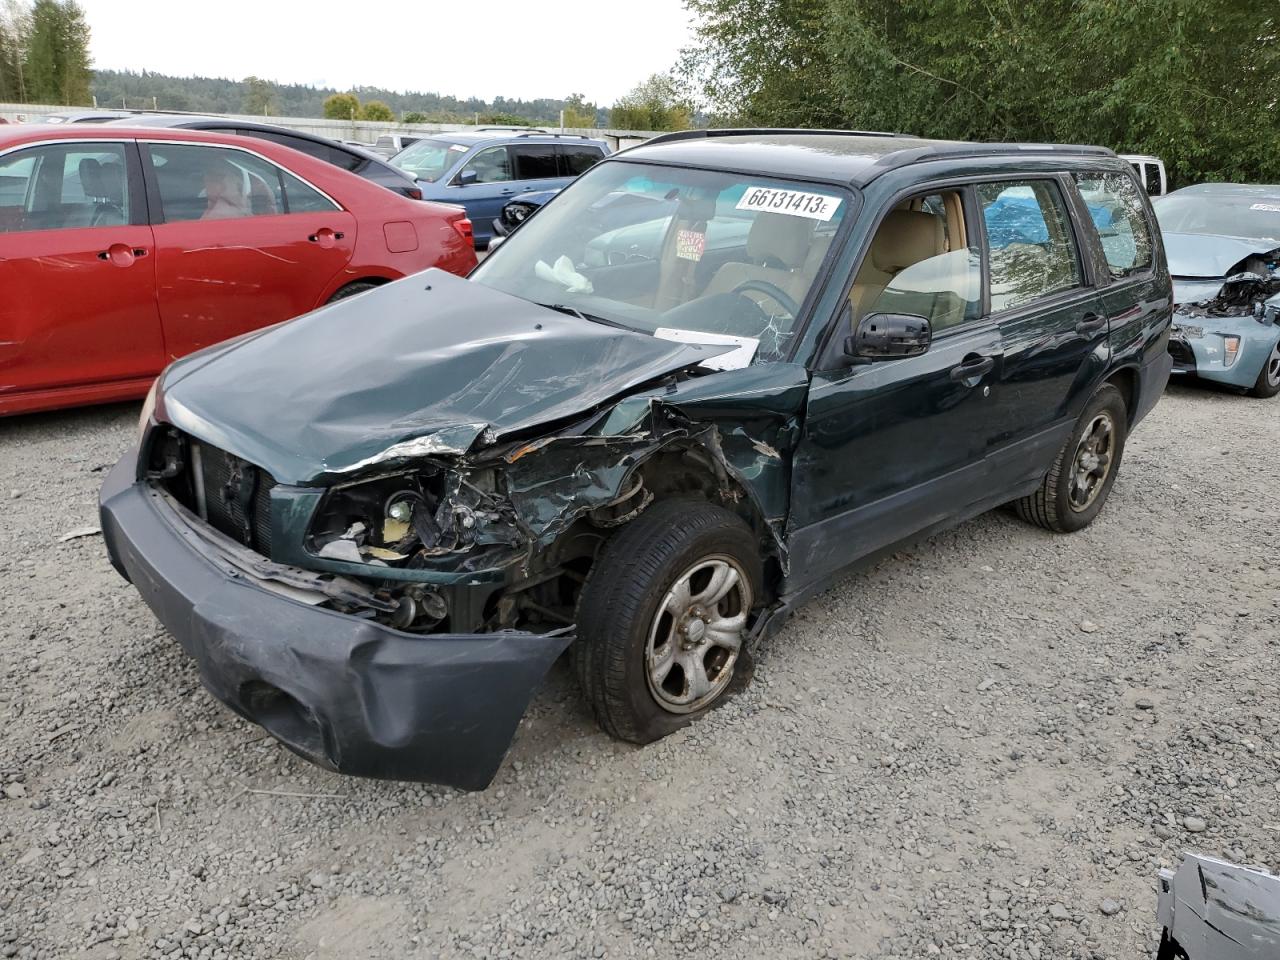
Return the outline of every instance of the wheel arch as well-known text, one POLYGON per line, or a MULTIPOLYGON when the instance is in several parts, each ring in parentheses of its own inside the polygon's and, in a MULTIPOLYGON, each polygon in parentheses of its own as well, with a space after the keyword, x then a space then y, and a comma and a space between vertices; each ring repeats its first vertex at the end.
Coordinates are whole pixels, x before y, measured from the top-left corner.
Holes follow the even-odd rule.
POLYGON ((1112 385, 1120 392, 1126 406, 1127 426, 1133 426, 1140 400, 1141 382, 1140 372, 1136 366, 1127 365, 1110 373, 1102 383, 1112 385))

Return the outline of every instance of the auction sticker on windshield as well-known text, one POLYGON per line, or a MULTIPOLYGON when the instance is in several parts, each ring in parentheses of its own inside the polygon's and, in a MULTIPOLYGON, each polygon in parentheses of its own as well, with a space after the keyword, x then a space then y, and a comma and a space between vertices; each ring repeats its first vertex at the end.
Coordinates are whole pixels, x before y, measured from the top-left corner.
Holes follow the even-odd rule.
POLYGON ((803 217, 828 222, 839 208, 842 199, 822 194, 794 190, 755 186, 748 188, 736 205, 737 210, 762 211, 803 217))

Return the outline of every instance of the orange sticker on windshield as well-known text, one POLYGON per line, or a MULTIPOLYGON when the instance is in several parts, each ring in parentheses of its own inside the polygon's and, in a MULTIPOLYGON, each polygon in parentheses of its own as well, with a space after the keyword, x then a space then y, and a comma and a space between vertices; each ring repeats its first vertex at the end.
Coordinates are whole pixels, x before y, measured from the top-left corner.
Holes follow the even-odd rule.
POLYGON ((676 254, 678 258, 694 261, 700 261, 705 251, 706 239, 706 233, 693 230, 679 230, 676 239, 676 254))

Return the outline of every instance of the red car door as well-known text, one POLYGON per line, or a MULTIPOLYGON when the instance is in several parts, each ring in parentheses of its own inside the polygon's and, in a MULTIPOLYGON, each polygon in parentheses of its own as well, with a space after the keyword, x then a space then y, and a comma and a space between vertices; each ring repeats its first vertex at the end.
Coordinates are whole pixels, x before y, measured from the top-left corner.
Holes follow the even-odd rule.
POLYGON ((355 218, 324 194, 264 157, 238 147, 153 141, 146 145, 142 155, 152 202, 158 301, 166 348, 173 358, 226 339, 313 310, 334 276, 348 264, 354 248, 357 225, 355 218))
POLYGON ((163 367, 164 351, 155 297, 155 263, 153 237, 146 220, 137 148, 130 142, 68 140, 14 149, 0 157, 0 413, 59 404, 33 400, 56 400, 48 391, 63 390, 65 400, 107 399, 138 392, 163 367), (20 403, 17 395, 36 393, 20 403), (120 390, 105 389, 116 382, 120 390))

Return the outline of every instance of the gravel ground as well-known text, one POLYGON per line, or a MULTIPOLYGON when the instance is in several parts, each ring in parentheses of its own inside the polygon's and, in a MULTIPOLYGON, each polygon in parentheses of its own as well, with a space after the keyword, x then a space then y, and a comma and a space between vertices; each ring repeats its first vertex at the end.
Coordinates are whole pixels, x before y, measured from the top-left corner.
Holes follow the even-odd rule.
POLYGON ((60 542, 61 536, 96 523, 95 494, 105 468, 131 441, 136 404, 0 421, 0 726, 0 957, 249 958, 757 956, 1081 958, 1146 956, 1154 944, 1154 873, 1188 847, 1274 869, 1280 866, 1280 693, 1274 680, 1280 609, 1280 505, 1274 495, 1280 404, 1176 386, 1131 440, 1110 504, 1089 531, 1053 537, 996 512, 851 577, 807 606, 759 656, 755 681, 697 726, 646 749, 615 743, 596 730, 564 664, 556 664, 493 787, 481 794, 336 777, 307 765, 216 703, 134 591, 110 569, 99 535, 60 542))

